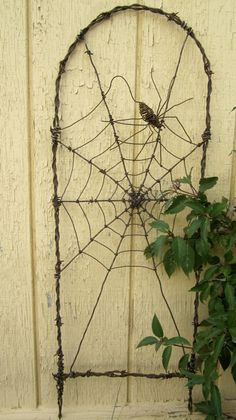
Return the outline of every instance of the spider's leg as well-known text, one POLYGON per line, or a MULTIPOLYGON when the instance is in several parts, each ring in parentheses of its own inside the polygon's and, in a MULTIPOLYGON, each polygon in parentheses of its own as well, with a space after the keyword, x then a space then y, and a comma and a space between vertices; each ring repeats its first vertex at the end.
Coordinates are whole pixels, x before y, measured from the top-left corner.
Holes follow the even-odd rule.
POLYGON ((127 123, 114 121, 114 123, 116 123, 122 125, 128 125, 141 127, 145 127, 146 126, 145 122, 144 124, 137 124, 133 123, 135 124, 129 123, 127 123))
POLYGON ((165 111, 165 112, 161 114, 160 112, 158 117, 160 118, 165 116, 167 112, 168 112, 173 109, 173 108, 183 104, 191 100, 193 100, 193 97, 189 98, 180 102, 175 104, 166 110, 165 111))
POLYGON ((173 130, 165 123, 165 128, 166 128, 173 134, 177 137, 186 142, 190 144, 196 144, 194 143, 193 142, 186 139, 178 134, 173 130))
MULTIPOLYGON (((147 125, 146 124, 130 123, 125 121, 136 121, 134 120, 140 121, 144 119, 140 118, 129 118, 127 119, 121 119, 113 120, 113 124, 114 123, 122 125, 126 125, 139 126, 143 127, 147 125)), ((110 121, 106 120, 102 120, 102 122, 106 123, 110 123, 110 121)))
POLYGON ((117 76, 114 76, 111 80, 108 90, 105 94, 106 95, 109 90, 110 90, 114 80, 118 78, 122 79, 125 83, 128 88, 129 92, 131 97, 135 103, 139 103, 141 102, 136 99, 135 98, 133 94, 130 86, 128 82, 125 78, 126 77, 119 75, 115 75, 117 76))
MULTIPOLYGON (((167 99, 166 99, 161 106, 158 112, 159 112, 158 118, 159 117, 161 116, 161 114, 160 114, 163 109, 165 106, 167 102, 167 99)), ((165 115, 165 112, 164 113, 165 115)))
POLYGON ((161 105, 162 101, 162 98, 156 84, 154 79, 153 76, 153 68, 151 71, 151 79, 155 89, 159 98, 159 101, 156 113, 156 115, 158 115, 161 105))
POLYGON ((164 122, 165 126, 171 131, 180 138, 185 141, 187 141, 191 143, 193 143, 192 139, 191 138, 187 132, 184 126, 181 122, 177 116, 167 116, 166 115, 165 120, 169 118, 170 119, 176 119, 176 120, 179 124, 186 135, 188 139, 188 140, 185 139, 176 133, 171 129, 170 128, 170 127, 166 125, 166 122, 164 122))
MULTIPOLYGON (((142 120, 142 119, 141 117, 137 118, 132 117, 134 118, 130 118, 120 119, 114 120, 114 122, 120 122, 127 121, 138 120, 142 120)), ((100 120, 103 122, 109 122, 111 121, 105 120, 100 120)))
POLYGON ((150 126, 148 124, 148 126, 150 129, 151 133, 147 138, 143 144, 141 149, 135 157, 134 160, 135 161, 139 156, 142 152, 145 147, 148 143, 149 139, 153 136, 153 131, 152 131, 150 126))
POLYGON ((176 67, 175 72, 172 78, 168 89, 167 96, 167 97, 160 110, 160 113, 165 106, 164 112, 164 116, 166 114, 171 96, 175 82, 176 80, 180 65, 186 43, 189 36, 189 34, 187 34, 185 38, 179 53, 179 55, 176 67))
POLYGON ((169 102, 174 86, 177 76, 179 69, 183 54, 185 46, 189 36, 188 32, 185 38, 180 51, 178 60, 175 71, 174 75, 170 83, 168 90, 166 104, 166 108, 164 112, 165 113, 168 108, 169 102))
POLYGON ((158 139, 160 147, 160 161, 159 163, 162 168, 162 146, 161 139, 160 130, 153 127, 154 131, 157 133, 158 137, 158 139))

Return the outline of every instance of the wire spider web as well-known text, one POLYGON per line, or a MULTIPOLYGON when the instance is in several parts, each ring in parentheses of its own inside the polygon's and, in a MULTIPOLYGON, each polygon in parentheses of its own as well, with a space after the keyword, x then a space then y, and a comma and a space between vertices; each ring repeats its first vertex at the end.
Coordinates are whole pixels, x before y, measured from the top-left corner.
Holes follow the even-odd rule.
MULTIPOLYGON (((165 189, 174 188, 177 174, 188 173, 188 160, 196 153, 203 150, 200 172, 204 173, 206 148, 210 134, 210 119, 206 120, 206 127, 201 141, 195 139, 178 116, 178 109, 187 106, 194 98, 183 98, 176 102, 171 102, 185 47, 190 36, 193 37, 193 31, 183 23, 183 27, 187 33, 178 52, 173 74, 170 78, 165 97, 160 94, 155 78, 155 69, 151 69, 149 77, 157 98, 157 106, 155 110, 136 96, 125 76, 116 74, 111 78, 107 88, 103 87, 103 81, 96 60, 96 51, 91 50, 82 32, 75 43, 82 42, 86 55, 86 59, 95 76, 97 91, 100 97, 96 104, 75 121, 60 126, 58 117, 60 80, 71 51, 69 52, 60 68, 59 76, 56 83, 55 116, 52 132, 53 146, 54 202, 56 227, 55 232, 57 261, 56 266, 57 317, 58 361, 58 372, 55 376, 58 392, 59 416, 61 416, 62 401, 64 382, 67 378, 75 378, 79 376, 105 376, 116 377, 135 376, 155 378, 169 378, 182 376, 177 372, 162 374, 145 374, 134 372, 118 371, 94 372, 90 370, 81 373, 76 370, 81 351, 111 276, 116 271, 139 269, 150 270, 157 281, 161 295, 178 336, 180 331, 169 303, 163 290, 159 269, 159 263, 153 259, 147 262, 143 254, 144 247, 150 245, 150 221, 160 217, 165 201, 165 189), (60 308, 61 276, 65 276, 77 264, 84 263, 88 267, 91 261, 96 269, 96 276, 100 279, 94 304, 90 309, 83 331, 75 348, 73 358, 68 372, 64 373, 64 356, 62 348, 62 337, 60 308), (120 92, 126 91, 131 114, 117 115, 112 95, 118 84, 120 92), (73 236, 73 246, 59 246, 59 207, 73 236), (60 163, 60 156, 70 161, 70 170, 62 180, 57 172, 57 158, 60 163), (89 135, 90 120, 97 121, 95 134, 89 135), (83 173, 83 181, 78 182, 76 167, 83 173), (76 137, 69 131, 76 128, 76 137), (88 128, 85 135, 84 126, 88 128)), ((211 72, 205 70, 210 80, 211 72)))

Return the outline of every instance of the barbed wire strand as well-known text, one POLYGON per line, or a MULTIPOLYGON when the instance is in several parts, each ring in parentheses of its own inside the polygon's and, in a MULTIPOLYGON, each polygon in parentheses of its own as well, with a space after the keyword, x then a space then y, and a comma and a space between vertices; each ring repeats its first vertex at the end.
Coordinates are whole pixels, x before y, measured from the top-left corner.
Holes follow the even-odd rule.
MULTIPOLYGON (((207 147, 211 136, 211 127, 210 104, 212 89, 212 72, 209 60, 202 45, 190 27, 175 13, 169 13, 157 8, 136 4, 126 6, 118 6, 106 12, 100 14, 90 24, 80 31, 75 40, 70 46, 66 55, 60 63, 55 85, 54 114, 53 125, 51 129, 52 141, 52 162, 54 195, 53 199, 55 226, 55 250, 56 254, 55 275, 56 303, 57 351, 57 364, 58 370, 54 377, 57 383, 58 405, 59 409, 58 416, 62 418, 62 412, 64 385, 65 379, 78 377, 107 376, 112 378, 121 377, 143 377, 157 379, 183 378, 179 372, 165 373, 143 373, 119 371, 94 372, 90 370, 83 372, 74 372, 73 368, 78 356, 82 344, 92 320, 100 299, 109 274, 112 269, 116 269, 115 263, 117 256, 123 252, 120 248, 124 238, 130 236, 128 230, 132 216, 136 211, 140 218, 139 228, 145 231, 137 236, 147 238, 148 232, 145 227, 145 223, 141 215, 141 211, 149 216, 147 218, 156 217, 153 213, 154 206, 149 212, 147 204, 156 201, 154 187, 161 184, 162 179, 166 176, 172 176, 172 172, 175 167, 186 160, 197 148, 202 147, 201 170, 201 177, 205 176, 207 147), (170 83, 166 100, 162 106, 164 106, 163 119, 165 119, 172 91, 178 71, 185 44, 188 38, 192 38, 201 54, 205 73, 207 78, 207 87, 205 111, 205 127, 202 137, 202 142, 193 145, 193 149, 185 156, 176 157, 166 146, 162 145, 160 127, 157 131, 157 137, 155 141, 149 142, 153 134, 146 140, 136 158, 140 161, 149 161, 147 169, 136 174, 130 172, 126 169, 125 162, 131 160, 124 157, 121 147, 133 144, 132 139, 137 133, 124 140, 119 139, 116 129, 116 124, 130 124, 126 119, 116 121, 113 117, 107 103, 106 98, 111 89, 113 81, 119 77, 125 79, 121 76, 114 76, 107 91, 103 91, 100 77, 91 52, 85 39, 85 35, 94 27, 118 13, 132 11, 140 12, 145 11, 160 15, 179 26, 187 33, 181 49, 175 73, 170 83), (82 253, 100 264, 107 272, 102 283, 100 291, 70 368, 70 373, 64 373, 64 357, 62 345, 61 290, 60 284, 62 272, 82 253), (94 70, 103 99, 88 113, 80 119, 63 128, 60 127, 60 92, 61 80, 70 57, 80 43, 84 43, 91 64, 94 70), (73 126, 93 113, 102 103, 106 107, 109 120, 104 128, 84 145, 94 142, 109 128, 113 129, 114 142, 111 147, 119 149, 120 161, 107 171, 94 161, 112 148, 110 147, 90 159, 84 156, 81 151, 81 146, 73 149, 61 140, 61 131, 73 126), (63 267, 60 251, 60 208, 61 204, 71 223, 76 240, 78 251, 63 267), (94 240, 101 244, 99 237, 105 230, 109 230, 120 237, 119 243, 113 251, 113 259, 108 267, 97 258, 86 250, 94 240), (68 200, 64 197, 71 182, 76 158, 80 159, 88 165, 90 170, 83 188, 76 200, 68 200), (73 153, 72 165, 68 180, 61 198, 58 193, 57 154, 58 145, 63 146, 65 150, 73 153), (68 209, 69 204, 77 204, 89 229, 89 242, 82 247, 80 244, 74 221, 68 209), (155 153, 157 144, 167 152, 178 160, 171 168, 166 168, 166 173, 157 180, 151 169, 152 161, 163 169, 162 157, 160 161, 155 157, 155 153), (93 235, 89 219, 82 205, 95 204, 103 216, 104 226, 93 235), (86 190, 93 171, 103 176, 101 186, 96 198, 85 199, 81 198, 86 190), (105 184, 108 180, 115 186, 111 196, 107 199, 100 198, 105 184), (107 221, 105 213, 102 207, 102 202, 106 202, 113 207, 115 214, 111 221, 107 221), (123 165, 124 175, 120 180, 116 180, 110 172, 120 165, 123 165), (140 158, 145 147, 151 143, 154 148, 151 158, 140 158), (143 182, 135 189, 130 177, 139 176, 144 174, 143 182), (117 232, 113 225, 118 221, 124 224, 124 233, 117 232), (155 181, 149 188, 144 185, 148 175, 155 181), (124 205, 124 210, 118 213, 117 208, 118 202, 124 205), (121 199, 114 199, 118 191, 123 191, 121 199), (122 219, 125 212, 128 216, 128 221, 122 219)), ((199 302, 197 294, 194 304, 194 313, 193 322, 195 339, 198 326, 198 310, 199 302)), ((153 262, 153 268, 161 289, 163 298, 167 303, 173 321, 179 334, 175 319, 163 292, 155 262, 153 262)), ((190 389, 188 406, 190 411, 192 410, 192 395, 190 389)), ((190 143, 192 142, 184 126, 179 122, 190 143)), ((194 353, 191 357, 194 365, 194 353)), ((179 105, 187 101, 186 100, 173 106, 179 105)), ((172 130, 173 135, 180 136, 172 130)), ((144 269, 149 267, 140 264, 144 269)), ((128 250, 132 253, 137 250, 128 250)), ((140 102, 133 97, 135 102, 140 102)))

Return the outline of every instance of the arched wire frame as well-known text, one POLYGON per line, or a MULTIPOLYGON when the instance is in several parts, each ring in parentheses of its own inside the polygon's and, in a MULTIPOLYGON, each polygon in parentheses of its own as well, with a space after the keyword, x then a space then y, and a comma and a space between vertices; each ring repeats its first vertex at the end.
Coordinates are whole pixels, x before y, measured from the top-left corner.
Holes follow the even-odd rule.
MULTIPOLYGON (((57 363, 58 371, 54 376, 57 386, 59 414, 60 419, 62 415, 63 395, 65 382, 68 378, 103 376, 118 378, 131 376, 157 379, 162 378, 166 379, 171 378, 181 377, 180 372, 157 373, 144 373, 121 371, 116 370, 103 372, 88 370, 84 372, 78 372, 73 369, 83 342, 95 313, 107 280, 111 271, 115 269, 116 259, 120 252, 122 242, 127 233, 134 215, 139 219, 139 227, 142 231, 142 235, 146 240, 146 245, 149 245, 146 221, 155 218, 152 208, 158 200, 153 192, 153 187, 157 185, 162 192, 162 179, 168 174, 172 180, 172 171, 180 163, 185 163, 186 159, 196 150, 202 148, 202 155, 200 165, 202 178, 205 174, 207 145, 210 139, 211 118, 210 113, 210 100, 212 89, 212 73, 209 60, 203 47, 191 28, 175 13, 168 13, 160 9, 137 4, 128 6, 119 6, 101 14, 82 30, 71 45, 64 59, 60 62, 58 75, 56 80, 55 111, 51 132, 52 138, 52 160, 54 195, 53 202, 54 207, 56 259, 55 272, 56 304, 56 322, 58 347, 57 352, 57 363), (124 140, 120 139, 117 133, 117 124, 122 123, 122 120, 114 120, 106 99, 114 79, 123 76, 116 76, 112 79, 109 89, 104 92, 99 74, 92 53, 87 44, 86 35, 93 27, 117 14, 125 11, 148 12, 159 15, 179 26, 186 34, 180 53, 176 69, 168 90, 167 98, 164 103, 160 103, 156 114, 142 102, 133 98, 139 107, 141 124, 143 130, 147 128, 151 133, 141 146, 142 151, 147 143, 153 142, 153 152, 147 159, 147 167, 143 174, 143 179, 140 185, 134 185, 131 179, 131 175, 126 168, 126 159, 122 151, 122 144, 135 144, 134 135, 124 140), (106 170, 98 165, 94 156, 90 159, 84 156, 79 147, 73 148, 64 143, 61 137, 62 131, 69 127, 60 127, 60 93, 62 76, 66 71, 68 61, 75 49, 81 42, 85 47, 85 51, 88 55, 88 60, 93 69, 101 95, 101 100, 97 106, 79 120, 70 125, 73 125, 86 118, 101 104, 105 107, 108 117, 108 125, 112 131, 114 141, 109 149, 112 153, 115 147, 119 152, 120 160, 117 164, 123 166, 124 178, 119 181, 106 170), (117 219, 123 222, 124 228, 122 232, 116 232, 119 237, 116 249, 112 250, 113 256, 108 267, 105 267, 105 275, 95 304, 83 334, 69 372, 64 372, 64 356, 62 344, 61 286, 61 274, 69 264, 82 254, 90 255, 87 250, 91 242, 98 240, 99 235, 106 229, 114 230, 111 225, 117 219), (180 157, 174 155, 169 149, 168 153, 176 158, 175 164, 170 167, 165 167, 158 156, 159 145, 161 150, 165 147, 161 140, 161 132, 163 128, 168 128, 167 119, 169 108, 169 101, 178 71, 185 43, 189 37, 194 41, 201 54, 205 73, 207 79, 205 107, 205 126, 200 143, 194 143, 188 134, 181 121, 177 120, 182 128, 182 135, 172 132, 181 141, 187 142, 190 147, 190 151, 180 157), (104 225, 94 236, 90 235, 89 242, 82 248, 79 243, 78 234, 73 224, 73 220, 65 206, 66 200, 58 195, 57 149, 59 145, 67 151, 73 154, 73 160, 79 158, 91 168, 104 176, 102 186, 108 180, 114 184, 114 191, 109 197, 101 198, 102 187, 96 198, 81 200, 80 196, 70 201, 82 207, 83 202, 98 206, 102 212, 103 202, 109 203, 115 208, 115 217, 108 223, 104 212, 104 225), (74 228, 74 232, 78 243, 78 253, 64 266, 61 258, 60 243, 60 208, 64 208, 74 228), (158 179, 152 176, 151 169, 154 161, 165 170, 164 174, 158 179), (123 203, 123 211, 117 214, 116 208, 117 202, 123 203), (147 176, 152 177, 152 183, 146 186, 147 176), (144 214, 149 218, 144 220, 144 214), (122 217, 126 214, 126 220, 122 217)), ((158 270, 158 265, 154 259, 152 269, 159 283, 160 292, 179 335, 179 331, 167 300, 164 295, 158 270)), ((196 294, 193 311, 193 342, 196 336, 198 325, 198 294, 196 294)), ((192 354, 189 370, 195 371, 195 355, 192 354)), ((188 407, 192 411, 192 393, 190 389, 188 407)), ((132 161, 141 160, 139 151, 139 156, 134 156, 132 161)), ((83 209, 84 216, 89 226, 89 220, 83 209)), ((69 184, 73 170, 73 162, 68 183, 69 184)), ((102 133, 100 132, 90 142, 95 140, 102 133)), ((89 183, 90 171, 85 186, 89 183)), ((155 86, 157 92, 160 97, 157 87, 155 86)))

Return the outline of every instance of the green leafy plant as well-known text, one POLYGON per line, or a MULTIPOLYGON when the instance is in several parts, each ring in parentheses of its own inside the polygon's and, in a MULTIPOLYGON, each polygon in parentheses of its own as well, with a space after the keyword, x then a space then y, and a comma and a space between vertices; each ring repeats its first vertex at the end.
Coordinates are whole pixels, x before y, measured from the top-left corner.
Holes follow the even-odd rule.
POLYGON ((157 237, 144 251, 146 258, 157 258, 163 263, 166 273, 170 277, 178 270, 182 270, 186 275, 195 274, 195 285, 189 290, 196 293, 197 300, 208 307, 208 316, 197 323, 192 344, 182 336, 167 338, 164 334, 162 326, 157 316, 153 316, 152 327, 153 336, 148 336, 141 340, 137 347, 153 345, 156 351, 162 350, 162 360, 163 368, 167 371, 173 348, 177 346, 182 347, 184 353, 179 361, 178 368, 181 374, 187 378, 189 390, 197 385, 201 385, 204 401, 195 404, 197 410, 205 414, 207 420, 224 418, 222 411, 220 391, 216 383, 219 376, 219 364, 224 370, 230 369, 233 378, 236 383, 236 262, 235 258, 236 236, 236 223, 230 215, 229 201, 223 197, 221 201, 209 201, 206 192, 217 184, 218 177, 203 178, 199 181, 198 191, 192 186, 191 173, 173 183, 172 197, 168 199, 165 191, 166 203, 162 214, 163 218, 152 222, 151 227, 157 231, 157 237), (164 217, 171 215, 177 216, 183 211, 186 219, 182 235, 175 235, 174 230, 166 221, 164 217))

